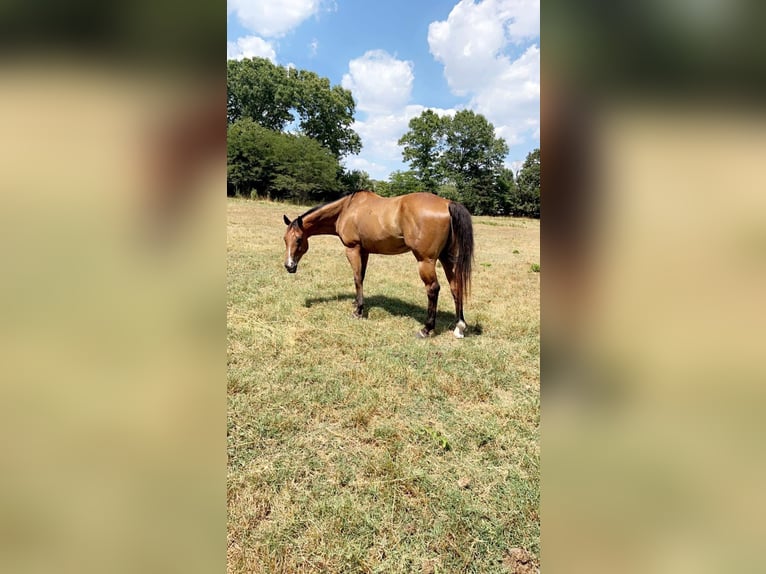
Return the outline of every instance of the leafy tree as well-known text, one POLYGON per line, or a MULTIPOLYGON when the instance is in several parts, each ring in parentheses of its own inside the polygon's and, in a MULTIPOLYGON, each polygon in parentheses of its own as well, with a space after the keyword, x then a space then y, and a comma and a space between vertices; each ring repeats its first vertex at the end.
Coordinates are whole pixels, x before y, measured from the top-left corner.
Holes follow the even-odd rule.
MULTIPOLYGON (((411 172, 421 188, 461 202, 475 214, 501 214, 507 212, 513 183, 504 172, 503 161, 508 152, 508 146, 502 138, 495 137, 494 126, 482 115, 469 110, 458 111, 452 118, 448 116, 440 117, 433 111, 427 110, 409 122, 409 131, 398 141, 403 147, 403 159, 410 162, 411 172)), ((392 175, 392 186, 396 187, 392 175)))
POLYGON ((339 179, 343 192, 352 192, 362 190, 372 190, 374 186, 373 181, 365 171, 359 170, 353 170, 349 171, 344 171, 339 175, 339 179))
POLYGON ((518 197, 516 201, 516 214, 526 216, 539 218, 540 214, 541 192, 540 194, 541 176, 541 158, 540 149, 536 148, 528 154, 518 174, 518 197))
POLYGON ((381 196, 386 197, 392 196, 390 189, 391 185, 390 182, 381 180, 372 180, 370 189, 377 194, 381 196))
POLYGON ((295 89, 289 78, 287 69, 273 64, 269 60, 262 58, 237 60, 227 60, 227 119, 230 124, 242 118, 248 117, 260 125, 271 130, 282 131, 293 118, 291 111, 295 102, 295 89))
POLYGON ((227 134, 227 177, 229 189, 238 195, 255 196, 303 202, 321 201, 336 196, 340 190, 337 175, 338 163, 331 153, 314 140, 304 135, 284 134, 264 128, 249 118, 245 118, 230 125, 227 134))
POLYGON ((475 214, 493 214, 502 211, 501 203, 496 196, 496 183, 502 168, 504 158, 508 152, 508 146, 502 138, 495 137, 494 126, 481 115, 469 110, 458 111, 447 126, 446 137, 446 148, 443 155, 443 168, 448 177, 456 186, 462 202, 475 214))
POLYGON ((387 196, 396 196, 403 195, 420 191, 423 191, 421 184, 415 173, 412 171, 395 171, 390 176, 390 185, 387 191, 387 196))
POLYGON ((453 183, 446 183, 439 186, 437 193, 440 196, 453 201, 462 202, 462 197, 461 197, 455 184, 453 183))
POLYGON ((227 179, 229 191, 237 195, 248 195, 252 192, 256 195, 267 195, 274 159, 273 146, 275 137, 275 133, 257 124, 248 118, 241 120, 229 125, 227 131, 227 179))
POLYGON ((261 126, 276 131, 284 131, 293 125, 303 134, 317 141, 339 159, 349 154, 357 154, 361 149, 361 140, 352 128, 355 106, 351 92, 339 86, 331 86, 330 81, 313 72, 288 68, 276 65, 264 58, 227 61, 227 119, 229 124, 248 117, 261 126))
POLYGON ((515 203, 518 193, 517 185, 513 173, 510 169, 503 167, 499 173, 495 185, 495 192, 497 199, 498 208, 497 215, 514 215, 515 203))
POLYGON ((409 121, 409 131, 399 139, 398 144, 403 147, 403 160, 408 162, 425 189, 430 192, 435 193, 443 178, 443 173, 441 161, 445 145, 445 130, 449 123, 450 117, 441 117, 431 110, 425 110, 420 116, 413 118, 409 121))
POLYGON ((318 141, 339 159, 349 154, 357 154, 361 149, 361 139, 352 128, 355 105, 351 92, 337 85, 331 87, 328 79, 319 77, 315 72, 298 70, 294 76, 296 87, 296 106, 300 119, 300 129, 306 135, 318 141))

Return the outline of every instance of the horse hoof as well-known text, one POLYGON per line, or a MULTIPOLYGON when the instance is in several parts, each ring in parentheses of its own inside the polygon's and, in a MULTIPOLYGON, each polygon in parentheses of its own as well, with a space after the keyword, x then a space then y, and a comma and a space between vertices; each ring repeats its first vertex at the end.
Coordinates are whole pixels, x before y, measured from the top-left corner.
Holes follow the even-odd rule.
POLYGON ((424 329, 423 329, 417 332, 417 338, 422 339, 429 338, 433 335, 433 331, 428 331, 424 329))
POLYGON ((453 332, 454 337, 458 339, 460 339, 464 338, 464 331, 466 327, 466 325, 463 321, 459 321, 456 326, 453 332))

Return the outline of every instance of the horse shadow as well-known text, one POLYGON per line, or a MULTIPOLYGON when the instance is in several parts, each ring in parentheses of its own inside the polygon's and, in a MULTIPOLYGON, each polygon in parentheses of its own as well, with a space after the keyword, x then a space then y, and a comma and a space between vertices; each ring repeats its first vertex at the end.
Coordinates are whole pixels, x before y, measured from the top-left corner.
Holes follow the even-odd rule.
MULTIPOLYGON (((410 317, 423 325, 426 318, 427 310, 426 306, 417 305, 399 298, 382 295, 371 295, 364 298, 364 315, 366 319, 371 308, 381 308, 390 315, 401 317, 410 317)), ((456 323, 454 312, 437 310, 437 322, 434 334, 438 335, 446 330, 453 330, 456 323)), ((320 304, 355 299, 355 295, 347 293, 328 296, 308 298, 305 301, 305 307, 309 308, 316 304, 320 304)), ((481 334, 483 328, 478 324, 469 327, 465 335, 471 335, 481 334)), ((452 306, 452 299, 448 297, 448 303, 452 306)))

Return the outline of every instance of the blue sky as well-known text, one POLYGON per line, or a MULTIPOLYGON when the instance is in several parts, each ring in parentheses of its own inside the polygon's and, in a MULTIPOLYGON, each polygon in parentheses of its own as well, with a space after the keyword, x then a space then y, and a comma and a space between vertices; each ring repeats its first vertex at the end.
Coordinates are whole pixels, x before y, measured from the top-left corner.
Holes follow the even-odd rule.
POLYGON ((351 90, 356 102, 355 129, 363 141, 362 153, 345 159, 348 168, 366 170, 374 179, 387 179, 392 170, 407 169, 401 158, 401 148, 395 143, 407 129, 408 121, 428 107, 444 115, 466 108, 484 114, 511 148, 505 163, 516 172, 529 151, 539 146, 540 55, 539 20, 539 0, 228 0, 227 58, 267 57, 277 64, 311 70, 351 90))

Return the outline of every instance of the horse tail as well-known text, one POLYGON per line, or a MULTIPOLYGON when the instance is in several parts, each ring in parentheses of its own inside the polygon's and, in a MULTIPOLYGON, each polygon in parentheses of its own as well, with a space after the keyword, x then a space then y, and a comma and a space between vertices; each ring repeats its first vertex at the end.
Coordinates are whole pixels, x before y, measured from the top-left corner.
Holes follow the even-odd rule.
POLYGON ((451 229, 452 239, 450 248, 451 256, 454 266, 457 283, 458 298, 462 303, 470 292, 471 275, 474 256, 474 244, 472 220, 469 212, 462 204, 451 201, 448 206, 451 219, 451 229))

